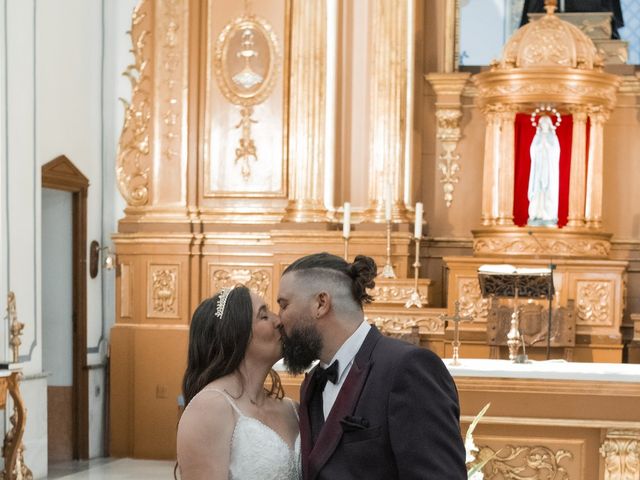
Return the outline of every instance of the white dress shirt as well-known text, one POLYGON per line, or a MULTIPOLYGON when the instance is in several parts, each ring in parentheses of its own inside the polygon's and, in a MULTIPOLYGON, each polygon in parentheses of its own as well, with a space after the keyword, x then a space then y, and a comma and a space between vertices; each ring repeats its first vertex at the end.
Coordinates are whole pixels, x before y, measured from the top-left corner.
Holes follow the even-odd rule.
MULTIPOLYGON (((323 408, 325 420, 328 417, 343 384, 350 370, 356 355, 363 343, 371 327, 367 321, 363 321, 351 336, 343 343, 329 363, 330 366, 336 360, 338 360, 338 378, 337 383, 327 382, 323 394, 323 408)), ((328 366, 321 363, 322 368, 327 368, 328 366)))

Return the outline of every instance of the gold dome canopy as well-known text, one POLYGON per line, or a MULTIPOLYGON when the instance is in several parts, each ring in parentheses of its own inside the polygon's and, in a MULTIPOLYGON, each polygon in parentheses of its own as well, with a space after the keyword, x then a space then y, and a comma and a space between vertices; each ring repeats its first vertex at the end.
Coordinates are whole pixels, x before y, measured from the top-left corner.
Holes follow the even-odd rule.
POLYGON ((497 69, 560 66, 588 70, 601 70, 604 62, 591 39, 577 27, 561 19, 554 14, 556 1, 546 3, 547 14, 536 21, 531 22, 518 29, 505 45, 501 60, 492 65, 497 69))

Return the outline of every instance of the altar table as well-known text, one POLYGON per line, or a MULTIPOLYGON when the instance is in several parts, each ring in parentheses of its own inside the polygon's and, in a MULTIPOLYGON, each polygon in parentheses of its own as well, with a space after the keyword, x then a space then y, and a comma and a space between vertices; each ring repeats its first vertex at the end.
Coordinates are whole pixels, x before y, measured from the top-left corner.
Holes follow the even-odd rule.
MULTIPOLYGON (((451 359, 443 359, 456 382, 460 398, 462 434, 481 408, 490 402, 490 408, 475 430, 474 436, 480 458, 495 455, 484 470, 486 480, 529 479, 585 480, 640 480, 640 365, 589 363, 578 363, 555 361, 514 364, 505 360, 476 360, 462 358, 460 366, 450 366, 451 359)), ((283 385, 288 396, 298 400, 302 376, 292 376, 280 370, 283 385)))

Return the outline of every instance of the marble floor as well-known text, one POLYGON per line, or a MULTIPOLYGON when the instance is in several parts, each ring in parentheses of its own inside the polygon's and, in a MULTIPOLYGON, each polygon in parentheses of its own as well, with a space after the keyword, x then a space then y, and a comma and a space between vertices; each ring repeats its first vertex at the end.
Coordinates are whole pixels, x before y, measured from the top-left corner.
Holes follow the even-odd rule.
POLYGON ((100 458, 88 461, 71 462, 53 465, 49 470, 48 480, 145 480, 173 480, 173 474, 174 462, 166 461, 123 459, 100 458))

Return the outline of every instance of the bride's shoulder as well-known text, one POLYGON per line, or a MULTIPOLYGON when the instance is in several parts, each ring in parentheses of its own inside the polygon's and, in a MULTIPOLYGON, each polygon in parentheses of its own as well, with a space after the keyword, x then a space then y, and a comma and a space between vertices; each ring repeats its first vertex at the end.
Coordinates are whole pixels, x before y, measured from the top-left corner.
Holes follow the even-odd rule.
POLYGON ((234 422, 233 410, 222 390, 218 390, 210 387, 206 387, 194 396, 184 410, 180 419, 179 426, 190 424, 206 424, 210 426, 222 427, 225 424, 234 422))

